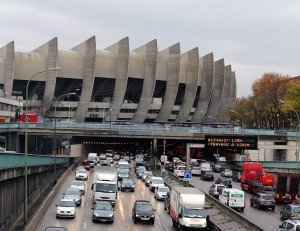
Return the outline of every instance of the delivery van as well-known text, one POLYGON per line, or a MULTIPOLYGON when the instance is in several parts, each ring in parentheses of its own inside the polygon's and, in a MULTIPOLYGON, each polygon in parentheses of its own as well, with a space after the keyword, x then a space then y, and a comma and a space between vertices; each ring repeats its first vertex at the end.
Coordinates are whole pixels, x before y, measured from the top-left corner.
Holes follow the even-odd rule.
POLYGON ((232 208, 238 209, 242 211, 244 211, 245 205, 245 198, 244 191, 237 189, 229 188, 225 188, 222 190, 222 194, 219 197, 219 201, 223 204, 224 204, 232 208))

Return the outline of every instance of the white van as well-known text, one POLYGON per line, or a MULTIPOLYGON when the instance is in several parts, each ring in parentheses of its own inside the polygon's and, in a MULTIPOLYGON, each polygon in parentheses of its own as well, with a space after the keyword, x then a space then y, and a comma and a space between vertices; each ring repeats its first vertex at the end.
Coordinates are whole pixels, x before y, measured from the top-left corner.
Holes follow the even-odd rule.
POLYGON ((186 167, 182 165, 178 165, 180 166, 177 166, 174 172, 175 176, 180 177, 184 177, 184 172, 185 174, 186 167))
POLYGON ((232 208, 241 209, 239 210, 244 211, 245 205, 245 200, 244 191, 237 189, 229 188, 225 188, 222 190, 222 194, 219 197, 220 202, 232 208))

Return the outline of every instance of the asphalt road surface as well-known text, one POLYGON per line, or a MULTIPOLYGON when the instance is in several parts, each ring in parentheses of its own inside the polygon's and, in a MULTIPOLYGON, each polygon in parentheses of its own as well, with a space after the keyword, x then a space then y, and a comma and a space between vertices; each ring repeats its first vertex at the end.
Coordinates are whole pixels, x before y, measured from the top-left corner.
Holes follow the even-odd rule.
POLYGON ((93 223, 92 218, 93 211, 91 208, 93 207, 91 187, 94 171, 107 169, 111 167, 102 167, 98 165, 94 168, 96 169, 89 172, 89 178, 87 182, 87 191, 85 195, 83 195, 81 206, 76 208, 76 215, 75 219, 68 219, 56 218, 56 211, 57 207, 54 205, 58 204, 63 195, 62 194, 66 189, 70 187, 71 182, 75 179, 75 171, 68 178, 49 207, 41 221, 37 230, 41 231, 46 229, 49 226, 60 226, 65 227, 70 231, 82 231, 86 230, 90 231, 94 230, 117 231, 142 231, 153 230, 157 231, 164 230, 175 230, 172 225, 171 217, 164 210, 164 205, 162 201, 156 201, 152 192, 145 185, 143 181, 137 178, 133 170, 131 170, 131 175, 135 182, 135 192, 123 192, 119 191, 115 208, 116 208, 114 216, 114 224, 93 223), (137 199, 149 200, 154 208, 156 209, 155 214, 155 224, 153 225, 140 223, 134 224, 132 220, 132 210, 134 203, 137 199))
MULTIPOLYGON (((250 207, 250 200, 251 194, 245 192, 246 203, 246 207, 244 211, 245 212, 240 212, 240 214, 253 223, 254 223, 263 229, 268 231, 272 231, 277 229, 278 227, 282 222, 280 219, 280 210, 284 207, 281 205, 276 205, 276 207, 274 211, 268 210, 259 210, 254 207, 250 207)), ((204 192, 207 193, 209 192, 209 188, 213 185, 214 181, 213 182, 209 181, 205 181, 201 180, 199 176, 193 176, 190 182, 190 183, 204 192)), ((240 183, 234 182, 232 181, 233 188, 241 189, 240 188, 240 183)), ((214 173, 214 177, 216 181, 219 177, 220 179, 220 174, 218 173, 214 173)), ((226 179, 227 178, 221 177, 222 178, 226 179)))

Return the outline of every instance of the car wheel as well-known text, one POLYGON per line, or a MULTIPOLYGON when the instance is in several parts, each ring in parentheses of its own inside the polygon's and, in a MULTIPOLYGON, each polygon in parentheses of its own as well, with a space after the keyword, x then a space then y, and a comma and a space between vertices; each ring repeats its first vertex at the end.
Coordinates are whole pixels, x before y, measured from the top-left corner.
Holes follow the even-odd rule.
POLYGON ((256 206, 258 210, 261 210, 261 206, 262 205, 258 204, 256 206))
POLYGON ((254 202, 250 201, 250 206, 253 207, 253 203, 254 202))
POLYGON ((271 208, 272 211, 276 210, 275 209, 275 206, 271 208))

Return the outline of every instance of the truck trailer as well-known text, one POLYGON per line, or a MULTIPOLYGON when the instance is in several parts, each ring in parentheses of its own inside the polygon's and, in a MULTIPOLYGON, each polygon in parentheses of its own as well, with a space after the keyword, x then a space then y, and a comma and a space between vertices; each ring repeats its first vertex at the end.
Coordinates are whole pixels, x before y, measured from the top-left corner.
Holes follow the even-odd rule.
POLYGON ((173 187, 170 194, 170 215, 172 219, 174 227, 179 226, 181 230, 193 228, 193 229, 197 229, 206 230, 207 228, 207 221, 209 217, 205 215, 205 194, 196 188, 190 187, 173 187))

